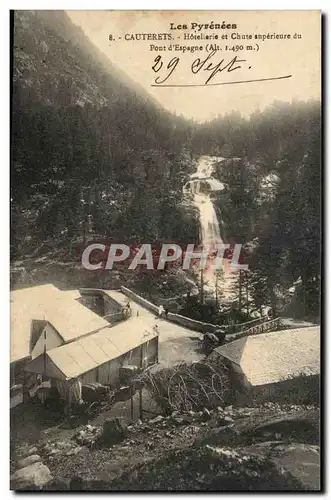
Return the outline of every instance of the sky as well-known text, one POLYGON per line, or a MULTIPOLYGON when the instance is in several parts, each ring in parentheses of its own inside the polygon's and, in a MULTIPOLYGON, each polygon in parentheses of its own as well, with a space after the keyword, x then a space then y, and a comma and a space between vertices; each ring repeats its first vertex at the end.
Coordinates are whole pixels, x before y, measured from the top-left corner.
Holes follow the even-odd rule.
POLYGON ((320 15, 319 11, 67 11, 72 21, 81 27, 90 39, 117 67, 123 71, 134 81, 138 83, 168 110, 186 118, 192 118, 201 122, 236 111, 246 116, 257 110, 262 110, 276 100, 284 101, 320 99, 321 70, 320 15), (232 85, 201 86, 212 72, 203 71, 193 74, 191 70, 192 63, 198 58, 202 61, 208 56, 208 52, 183 53, 168 50, 169 45, 196 45, 205 47, 206 43, 217 43, 223 51, 217 51, 206 65, 213 61, 213 65, 222 62, 224 66, 236 57, 246 62, 240 63, 243 68, 230 72, 224 71, 215 75, 209 83, 222 83, 231 81, 273 78, 280 76, 293 75, 289 78, 232 85), (231 33, 243 35, 291 34, 291 39, 282 40, 278 39, 254 40, 243 39, 183 41, 183 34, 198 34, 198 31, 191 30, 191 23, 209 24, 212 22, 222 24, 223 20, 228 24, 236 24, 238 28, 227 30, 204 29, 199 33, 205 35, 231 33), (139 41, 125 40, 125 37, 143 33, 168 33, 174 37, 174 41, 139 41), (165 83, 177 85, 200 85, 193 87, 169 87, 151 86, 157 77, 163 78, 170 72, 165 67, 174 56, 179 58, 176 68, 165 83), (161 56, 162 68, 157 74, 152 69, 157 56, 161 56), (225 44, 229 47, 242 45, 245 50, 234 52, 225 50, 225 44), (170 30, 170 22, 176 26, 186 24, 189 29, 170 30), (150 51, 150 44, 167 50, 150 51), (246 45, 254 45, 255 51, 246 51, 246 45), (109 41, 110 33, 115 41, 109 41), (301 38, 293 36, 296 32, 301 38))

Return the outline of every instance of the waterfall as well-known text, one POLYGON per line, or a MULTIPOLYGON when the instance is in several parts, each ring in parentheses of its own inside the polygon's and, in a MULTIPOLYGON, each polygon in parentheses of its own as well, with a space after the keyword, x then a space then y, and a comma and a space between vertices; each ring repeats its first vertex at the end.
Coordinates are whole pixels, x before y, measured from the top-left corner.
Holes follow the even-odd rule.
MULTIPOLYGON (((189 193, 192 201, 199 211, 201 242, 203 246, 215 247, 218 244, 226 243, 222 238, 218 218, 210 194, 213 192, 219 192, 226 188, 224 184, 213 177, 214 166, 215 162, 223 162, 225 158, 206 156, 201 156, 198 161, 196 172, 191 175, 189 180, 183 188, 185 193, 189 193)), ((231 303, 234 299, 234 280, 237 279, 235 271, 231 266, 231 261, 226 258, 223 260, 225 267, 221 284, 211 266, 207 267, 204 272, 204 289, 211 294, 215 294, 216 285, 221 286, 222 294, 222 300, 231 303)))
POLYGON ((222 190, 225 186, 220 182, 211 182, 216 180, 212 178, 213 168, 214 161, 220 161, 225 160, 222 158, 207 156, 201 156, 199 159, 196 172, 191 175, 191 179, 184 188, 193 195, 193 202, 199 210, 200 215, 201 237, 201 243, 204 245, 215 245, 223 242, 220 233, 220 227, 214 206, 209 193, 204 191, 203 186, 205 185, 209 186, 211 191, 215 190, 215 183, 217 190, 222 190))
MULTIPOLYGON (((199 211, 200 217, 201 245, 208 246, 216 248, 216 245, 224 243, 221 237, 219 223, 215 209, 210 196, 210 192, 224 189, 224 185, 212 177, 214 161, 223 161, 223 158, 212 157, 208 156, 201 156, 198 161, 197 170, 191 177, 190 181, 184 186, 184 190, 193 196, 193 202, 199 211)), ((204 271, 204 276, 209 285, 205 288, 215 289, 215 277, 213 269, 208 269, 204 271)))

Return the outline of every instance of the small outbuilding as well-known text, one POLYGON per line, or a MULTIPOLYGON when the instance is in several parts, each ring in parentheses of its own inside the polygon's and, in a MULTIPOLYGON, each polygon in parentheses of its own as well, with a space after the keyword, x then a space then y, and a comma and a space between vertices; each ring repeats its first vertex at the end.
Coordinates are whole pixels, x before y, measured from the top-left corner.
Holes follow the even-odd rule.
POLYGON ((320 360, 320 326, 301 328, 278 331, 244 337, 214 349, 212 356, 221 360, 227 365, 233 389, 237 394, 237 404, 250 404, 253 400, 257 403, 269 401, 277 402, 308 403, 315 403, 319 402, 320 360))
POLYGON ((127 321, 67 344, 49 350, 29 362, 26 367, 27 373, 40 374, 50 381, 51 386, 56 387, 63 399, 69 402, 81 399, 81 389, 82 385, 95 382, 115 388, 120 380, 120 373, 122 368, 135 366, 143 370, 158 362, 158 336, 152 331, 148 331, 144 322, 136 318, 132 318, 127 321))
POLYGON ((109 290, 87 289, 62 291, 51 284, 47 284, 11 291, 11 337, 10 370, 11 408, 29 398, 40 386, 40 381, 65 381, 58 386, 66 387, 68 381, 78 380, 83 383, 87 380, 98 381, 111 385, 118 374, 114 366, 121 366, 131 359, 131 363, 140 367, 157 362, 158 350, 158 339, 154 332, 146 332, 146 326, 136 318, 130 318, 130 311, 126 307, 128 300, 123 296, 122 302, 115 300, 109 290))
POLYGON ((10 340, 10 370, 11 408, 23 401, 24 397, 28 398, 31 390, 36 384, 36 377, 27 376, 25 369, 28 362, 44 352, 83 336, 91 334, 109 326, 109 321, 94 312, 81 303, 81 294, 76 290, 63 291, 50 284, 45 284, 12 291, 10 297, 10 321, 11 325, 10 340))

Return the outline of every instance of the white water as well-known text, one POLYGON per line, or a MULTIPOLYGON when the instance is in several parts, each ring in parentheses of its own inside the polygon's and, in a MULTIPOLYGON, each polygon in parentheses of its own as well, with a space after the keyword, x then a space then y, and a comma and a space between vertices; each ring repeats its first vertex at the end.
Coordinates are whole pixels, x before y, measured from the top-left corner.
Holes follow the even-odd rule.
POLYGON ((200 213, 201 239, 201 243, 205 246, 210 245, 215 246, 216 244, 223 243, 220 233, 220 229, 218 220, 215 209, 210 197, 210 191, 220 191, 224 189, 224 185, 212 177, 214 162, 223 160, 223 158, 212 157, 208 156, 201 156, 199 159, 196 172, 191 175, 191 179, 184 188, 190 191, 193 196, 193 201, 200 213))
POLYGON ((216 248, 216 244, 223 242, 220 235, 220 229, 214 206, 212 202, 208 196, 203 194, 196 194, 194 197, 194 202, 199 210, 200 214, 201 236, 201 243, 205 246, 212 246, 216 248))
MULTIPOLYGON (((220 226, 213 203, 210 197, 210 192, 215 191, 220 191, 224 189, 224 185, 212 177, 213 169, 213 165, 215 161, 222 161, 222 158, 207 156, 201 156, 198 161, 197 170, 191 177, 190 181, 184 186, 184 190, 191 193, 193 197, 193 202, 198 209, 200 214, 201 244, 204 246, 216 247, 217 244, 222 244, 223 242, 220 232, 220 226)), ((210 268, 204 272, 204 278, 207 282, 207 287, 211 292, 215 287, 215 276, 213 270, 210 268)))

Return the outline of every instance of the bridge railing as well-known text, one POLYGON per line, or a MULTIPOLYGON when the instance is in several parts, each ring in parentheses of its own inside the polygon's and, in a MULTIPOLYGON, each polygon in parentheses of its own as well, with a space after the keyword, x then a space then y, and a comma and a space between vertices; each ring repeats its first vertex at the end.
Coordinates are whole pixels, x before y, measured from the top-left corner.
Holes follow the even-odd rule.
POLYGON ((269 321, 267 317, 266 316, 254 319, 247 322, 236 324, 232 326, 232 333, 241 333, 250 329, 251 328, 261 324, 269 321))
POLYGON ((243 337, 260 334, 264 333, 278 330, 281 325, 281 318, 277 318, 270 320, 260 324, 254 326, 246 330, 244 330, 233 335, 231 339, 231 341, 239 339, 243 337))

